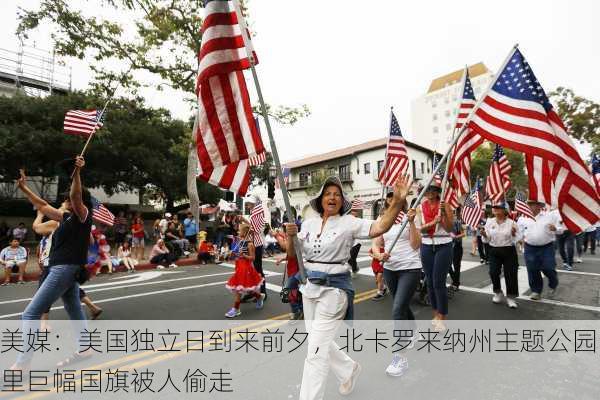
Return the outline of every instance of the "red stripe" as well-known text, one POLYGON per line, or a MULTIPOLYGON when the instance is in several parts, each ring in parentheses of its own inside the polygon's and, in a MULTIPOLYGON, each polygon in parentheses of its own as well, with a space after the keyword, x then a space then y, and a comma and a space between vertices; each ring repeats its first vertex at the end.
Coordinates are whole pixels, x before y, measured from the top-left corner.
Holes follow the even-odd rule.
MULTIPOLYGON (((248 154, 237 113, 238 105, 235 98, 234 99, 233 89, 231 85, 230 77, 232 77, 234 82, 236 82, 236 77, 230 74, 228 75, 220 75, 219 77, 221 84, 223 94, 223 98, 225 105, 225 109, 228 115, 229 125, 230 123, 231 132, 227 132, 227 136, 231 136, 234 140, 237 151, 239 155, 239 159, 248 159, 248 154)), ((227 142, 223 145, 228 149, 227 153, 230 154, 232 149, 229 149, 227 142)), ((224 162, 224 165, 231 161, 224 162)), ((243 92, 239 94, 243 97, 243 92)))
POLYGON ((243 73, 242 71, 237 71, 237 78, 240 88, 242 100, 242 104, 249 129, 250 129, 251 135, 256 153, 260 153, 265 151, 265 150, 260 133, 257 128, 253 115, 252 107, 250 101, 248 92, 243 73))
POLYGON ((202 44, 199 55, 200 61, 209 54, 215 51, 226 50, 233 50, 241 48, 245 48, 243 37, 240 35, 236 36, 230 37, 221 37, 212 39, 207 41, 202 44))
POLYGON ((209 27, 220 25, 238 25, 237 14, 234 12, 230 12, 228 13, 212 13, 206 16, 203 21, 202 28, 202 32, 206 31, 209 27))
POLYGON ((234 61, 214 64, 205 68, 201 71, 197 80, 196 93, 198 93, 201 83, 207 80, 212 76, 231 73, 231 72, 245 69, 250 68, 250 64, 249 59, 245 58, 238 61, 234 61))

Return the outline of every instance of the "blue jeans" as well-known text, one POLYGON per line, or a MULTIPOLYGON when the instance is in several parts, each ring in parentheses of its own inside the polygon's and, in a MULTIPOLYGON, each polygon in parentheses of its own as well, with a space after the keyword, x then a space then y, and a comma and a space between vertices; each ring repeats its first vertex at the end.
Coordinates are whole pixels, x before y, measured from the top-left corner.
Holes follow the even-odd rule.
POLYGON ((529 284, 532 292, 538 293, 542 293, 543 285, 543 281, 542 272, 549 280, 549 287, 554 290, 558 284, 558 276, 556 270, 556 265, 554 249, 554 243, 550 243, 544 246, 532 246, 525 243, 524 250, 524 254, 525 262, 527 267, 529 284))
POLYGON ((564 264, 571 266, 573 265, 574 254, 575 248, 575 236, 571 232, 567 230, 562 235, 558 236, 558 240, 557 240, 559 248, 559 252, 564 264))
MULTIPOLYGON (((79 265, 55 265, 50 268, 47 276, 24 311, 22 316, 23 324, 22 330, 25 335, 28 331, 39 329, 40 319, 43 313, 52 306, 53 303, 61 297, 66 311, 70 319, 74 321, 80 321, 73 324, 74 336, 80 338, 81 331, 87 327, 86 318, 81 305, 79 291, 79 284, 76 280, 76 275, 79 269, 79 265)), ((31 361, 34 352, 30 351, 19 354, 17 362, 20 364, 25 364, 31 361)))
POLYGON ((411 300, 414 295, 421 276, 421 269, 415 269, 392 271, 384 268, 383 277, 387 286, 390 291, 393 300, 392 309, 392 317, 394 321, 404 321, 401 323, 394 322, 394 330, 412 330, 414 333, 416 329, 415 317, 410 307, 411 300))
POLYGON ((452 243, 437 245, 431 245, 421 244, 421 259, 426 278, 429 298, 433 309, 443 315, 448 315, 448 300, 446 284, 446 280, 452 261, 452 243))
MULTIPOLYGON (((284 287, 296 291, 297 296, 300 296, 299 288, 300 278, 300 274, 299 272, 292 276, 287 279, 284 287)), ((296 313, 302 310, 302 302, 297 300, 289 303, 292 311, 292 313, 296 313)))

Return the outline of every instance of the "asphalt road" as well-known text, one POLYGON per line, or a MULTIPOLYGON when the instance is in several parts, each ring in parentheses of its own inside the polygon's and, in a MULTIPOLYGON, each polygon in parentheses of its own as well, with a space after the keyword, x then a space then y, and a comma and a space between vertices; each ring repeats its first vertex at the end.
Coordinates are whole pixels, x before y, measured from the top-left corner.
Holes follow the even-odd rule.
MULTIPOLYGON (((221 320, 232 304, 232 296, 223 286, 232 272, 233 264, 182 266, 175 269, 146 271, 129 274, 124 273, 95 277, 83 287, 96 304, 104 309, 101 319, 120 320, 221 320)), ((519 290, 521 294, 518 310, 509 309, 504 305, 496 305, 491 302, 491 285, 487 267, 471 256, 465 248, 465 256, 462 263, 461 290, 450 299, 448 318, 458 320, 540 319, 600 319, 600 255, 584 255, 582 264, 575 264, 575 271, 567 272, 559 268, 560 285, 555 295, 550 298, 544 292, 542 301, 531 301, 528 297, 529 291, 525 266, 519 267, 519 290)), ((359 256, 360 273, 353 279, 357 295, 355 313, 356 319, 378 320, 390 318, 391 300, 389 296, 378 302, 372 301, 375 285, 364 245, 359 256)), ((264 266, 267 276, 269 296, 262 310, 256 310, 253 304, 243 304, 240 319, 257 320, 276 318, 284 318, 290 307, 280 302, 278 295, 282 282, 282 266, 276 266, 273 259, 264 259, 264 266)), ((0 319, 18 319, 37 287, 37 283, 31 282, 24 285, 12 285, 0 288, 0 319)), ((429 307, 421 304, 415 299, 413 309, 418 319, 430 319, 431 315, 429 307)), ((68 319, 59 300, 53 307, 50 319, 68 319)))

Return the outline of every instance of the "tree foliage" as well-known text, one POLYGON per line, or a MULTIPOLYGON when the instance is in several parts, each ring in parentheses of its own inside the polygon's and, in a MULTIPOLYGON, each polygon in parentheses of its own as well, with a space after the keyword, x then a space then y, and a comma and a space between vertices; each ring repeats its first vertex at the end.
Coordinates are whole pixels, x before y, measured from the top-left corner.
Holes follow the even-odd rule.
MULTIPOLYGON (((504 148, 504 151, 512 168, 510 175, 512 185, 507 194, 507 199, 512 199, 517 191, 527 192, 528 184, 528 179, 524 164, 524 157, 522 153, 514 151, 510 149, 504 148)), ((488 176, 492 158, 493 158, 494 146, 492 143, 486 142, 475 151, 472 156, 471 167, 471 184, 473 187, 478 176, 482 178, 484 185, 486 176, 488 176)))
POLYGON ((569 134, 582 143, 586 142, 591 144, 594 152, 600 152, 600 104, 575 94, 571 89, 560 87, 550 93, 551 99, 557 107, 557 112, 568 130, 569 134))
MULTIPOLYGON (((90 187, 101 187, 109 194, 119 191, 135 189, 166 202, 170 208, 174 202, 186 198, 185 176, 188 140, 192 127, 182 121, 172 119, 168 111, 145 107, 141 98, 127 99, 115 99, 106 115, 104 128, 100 129, 86 155, 87 166, 83 172, 84 183, 90 187)), ((104 101, 96 96, 78 92, 67 95, 55 95, 42 98, 20 95, 10 98, 0 96, 0 145, 3 150, 0 155, 0 175, 4 182, 14 180, 20 167, 26 168, 30 176, 55 177, 68 178, 63 165, 65 159, 72 158, 82 150, 84 139, 63 133, 63 121, 66 110, 74 109, 97 108, 104 101)), ((215 201, 217 192, 208 185, 200 185, 200 190, 203 201, 215 201)))

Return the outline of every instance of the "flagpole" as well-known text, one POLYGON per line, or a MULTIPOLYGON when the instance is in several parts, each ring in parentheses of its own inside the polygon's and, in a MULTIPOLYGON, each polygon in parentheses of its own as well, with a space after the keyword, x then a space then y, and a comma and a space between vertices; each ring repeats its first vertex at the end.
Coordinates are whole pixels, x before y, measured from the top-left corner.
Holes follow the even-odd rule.
MULTIPOLYGON (((475 106, 471 111, 467 119, 459 131, 445 155, 439 161, 437 166, 430 177, 428 182, 421 191, 418 196, 415 203, 414 208, 418 206, 424 196, 426 189, 432 182, 441 165, 445 162, 452 149, 457 143, 462 136, 475 114, 475 112, 479 107, 491 89, 496 79, 492 79, 489 84, 486 90, 477 102, 475 106)), ((397 235, 390 246, 386 251, 389 255, 399 239, 408 223, 407 217, 403 222, 397 235)), ((498 71, 503 71, 519 44, 515 44, 502 64, 498 71)))
MULTIPOLYGON (((380 179, 380 183, 382 184, 382 194, 380 200, 379 198, 379 203, 383 209, 385 203, 385 197, 387 194, 387 188, 382 179, 380 179)), ((381 173, 383 170, 385 173, 388 160, 388 151, 390 139, 390 136, 388 136, 388 141, 386 147, 384 162, 383 168, 382 171, 379 171, 379 175, 378 178, 381 178, 381 173)), ((393 106, 391 106, 390 109, 390 129, 391 131, 391 126, 393 115, 393 106)), ((377 219, 378 215, 377 216, 373 216, 373 219, 377 219)), ((379 212, 382 210, 380 209, 377 211, 379 212)))
MULTIPOLYGON (((255 62, 249 39, 246 23, 241 11, 238 0, 232 0, 236 13, 238 17, 238 21, 250 63, 250 67, 254 81, 261 108, 262 113, 268 133, 271 150, 276 169, 277 178, 281 189, 286 210, 286 214, 289 222, 293 222, 294 218, 291 209, 288 191, 282 173, 280 160, 272 131, 268 114, 255 66, 255 62)), ((302 251, 298 237, 294 236, 293 241, 301 279, 302 283, 306 283, 306 274, 303 263, 302 251)))

